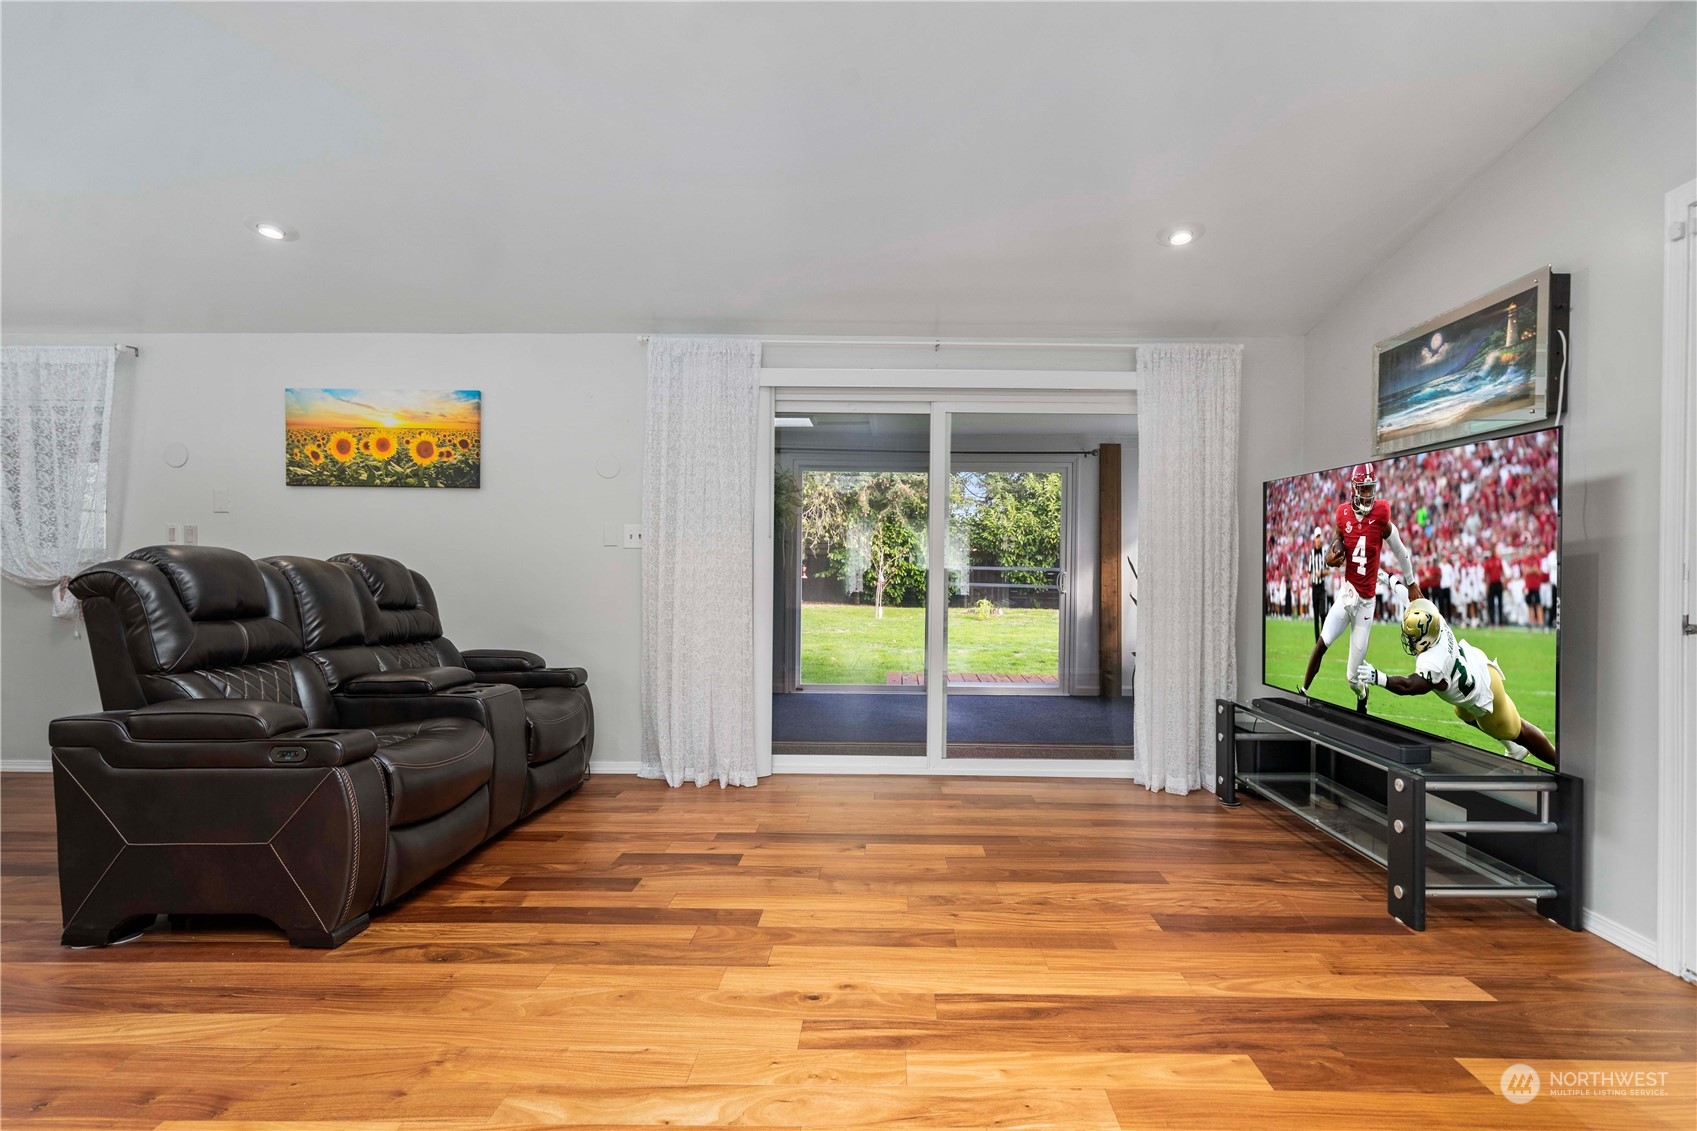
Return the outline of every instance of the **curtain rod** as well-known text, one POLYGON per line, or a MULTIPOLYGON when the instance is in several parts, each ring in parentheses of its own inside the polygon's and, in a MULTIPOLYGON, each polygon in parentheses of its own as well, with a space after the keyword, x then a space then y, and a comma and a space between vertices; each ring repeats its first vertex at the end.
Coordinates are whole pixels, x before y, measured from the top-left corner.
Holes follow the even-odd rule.
MULTIPOLYGON (((942 348, 987 349, 1036 349, 1040 350, 1069 349, 1092 350, 1096 349, 1122 351, 1138 349, 1138 343, 1116 342, 992 341, 925 339, 845 339, 835 340, 791 337, 758 339, 760 345, 798 345, 840 347, 878 347, 901 348, 930 346, 934 351, 942 348)), ((648 344, 651 335, 643 334, 638 336, 639 344, 648 344)))
POLYGON ((138 347, 131 345, 116 345, 112 347, 120 353, 127 351, 132 352, 139 360, 140 352, 138 347))

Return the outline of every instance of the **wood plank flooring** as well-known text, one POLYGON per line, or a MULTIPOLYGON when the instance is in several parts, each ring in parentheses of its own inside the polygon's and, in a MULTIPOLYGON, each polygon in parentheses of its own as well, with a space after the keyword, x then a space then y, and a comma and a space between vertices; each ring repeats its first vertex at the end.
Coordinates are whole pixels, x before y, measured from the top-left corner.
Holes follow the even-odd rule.
POLYGON ((336 952, 290 950, 279 934, 253 922, 151 932, 124 946, 80 953, 60 948, 50 778, 7 774, 0 783, 0 1119, 5 1127, 329 1131, 528 1127, 1007 1128, 1289 1128, 1318 1131, 1523 1127, 1690 1131, 1697 1123, 1697 990, 1599 940, 1546 924, 1527 906, 1489 901, 1436 902, 1425 934, 1385 917, 1382 874, 1253 801, 1227 812, 1208 795, 1158 796, 1117 781, 777 776, 754 790, 694 789, 607 776, 466 860, 336 952), (1614 1095, 1594 1080, 1513 1105, 1499 1094, 1503 1070, 1519 1061, 1547 1071, 1666 1073, 1643 1095, 1614 1095))

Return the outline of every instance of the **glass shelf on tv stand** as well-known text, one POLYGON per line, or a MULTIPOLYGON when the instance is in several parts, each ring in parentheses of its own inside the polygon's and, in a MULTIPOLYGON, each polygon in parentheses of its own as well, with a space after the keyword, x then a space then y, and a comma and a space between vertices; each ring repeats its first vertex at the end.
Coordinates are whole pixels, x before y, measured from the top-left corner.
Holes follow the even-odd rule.
MULTIPOLYGON (((1239 771, 1237 781, 1242 786, 1277 805, 1383 867, 1389 864, 1389 820, 1384 806, 1318 773, 1256 773, 1239 771)), ((1557 894, 1554 885, 1515 868, 1467 844, 1462 838, 1441 832, 1426 833, 1426 896, 1484 896, 1544 898, 1557 894)), ((1430 771, 1431 767, 1397 767, 1401 769, 1430 771)))

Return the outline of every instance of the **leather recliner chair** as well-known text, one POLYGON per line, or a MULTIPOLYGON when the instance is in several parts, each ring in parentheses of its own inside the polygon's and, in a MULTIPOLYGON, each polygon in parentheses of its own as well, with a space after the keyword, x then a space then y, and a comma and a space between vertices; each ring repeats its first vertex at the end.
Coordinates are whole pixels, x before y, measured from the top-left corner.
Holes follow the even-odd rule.
POLYGON ((579 787, 585 779, 594 741, 594 713, 585 668, 549 668, 542 657, 529 651, 490 649, 460 651, 443 635, 434 593, 426 578, 394 559, 373 554, 342 554, 329 559, 360 579, 369 595, 367 638, 374 644, 420 665, 442 664, 471 669, 481 681, 516 687, 522 697, 525 715, 526 785, 519 815, 526 817, 579 787))
POLYGON ((305 656, 301 604, 284 569, 218 547, 151 547, 83 572, 70 586, 82 603, 105 712, 56 720, 51 725, 65 945, 103 945, 159 914, 254 914, 279 924, 293 945, 334 947, 365 928, 371 908, 392 902, 509 822, 493 817, 497 802, 515 813, 522 803, 523 698, 515 689, 482 680, 462 667, 386 668, 379 648, 354 657, 343 610, 306 605, 313 640, 344 643, 346 668, 333 694, 319 656, 305 656), (505 744, 509 766, 497 767, 505 744))
MULTIPOLYGON (((394 727, 412 719, 452 715, 474 720, 492 736, 494 744, 491 802, 479 841, 492 837, 519 818, 526 789, 526 720, 522 694, 483 680, 457 661, 457 653, 387 639, 374 629, 378 611, 361 580, 345 566, 317 559, 281 556, 261 559, 258 565, 274 570, 287 587, 298 612, 306 658, 317 670, 339 720, 350 726, 394 727)), ((434 611, 414 610, 416 622, 435 626, 434 611)))

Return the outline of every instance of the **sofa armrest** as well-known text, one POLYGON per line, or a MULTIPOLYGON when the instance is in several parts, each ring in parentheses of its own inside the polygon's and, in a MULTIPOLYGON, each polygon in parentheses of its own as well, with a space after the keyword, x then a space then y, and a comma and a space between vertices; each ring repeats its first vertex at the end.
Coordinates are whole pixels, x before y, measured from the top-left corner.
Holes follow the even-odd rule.
MULTIPOLYGON (((132 719, 150 708, 133 711, 116 711, 54 719, 50 725, 49 742, 56 751, 80 748, 96 750, 111 767, 141 769, 206 768, 322 768, 346 765, 369 757, 378 747, 376 735, 368 729, 293 729, 262 737, 212 739, 167 733, 165 715, 144 723, 142 729, 158 736, 144 740, 131 731, 132 719)), ((190 721, 190 729, 205 726, 204 718, 177 715, 190 721)))
POLYGON ((475 672, 525 671, 546 668, 546 661, 536 653, 514 649, 475 649, 461 652, 466 667, 475 672))
POLYGON ((583 687, 587 684, 588 674, 585 668, 540 668, 532 670, 480 672, 478 678, 486 682, 503 684, 520 688, 546 688, 550 687, 571 688, 583 687))
POLYGON ((337 694, 353 697, 432 695, 442 691, 472 683, 477 678, 471 670, 458 667, 436 667, 371 673, 343 681, 337 694))
POLYGON ((125 726, 131 738, 144 741, 184 741, 266 739, 286 732, 306 729, 309 723, 305 712, 295 705, 261 700, 180 700, 152 704, 129 713, 125 726))

